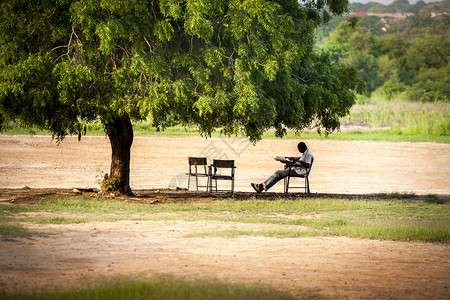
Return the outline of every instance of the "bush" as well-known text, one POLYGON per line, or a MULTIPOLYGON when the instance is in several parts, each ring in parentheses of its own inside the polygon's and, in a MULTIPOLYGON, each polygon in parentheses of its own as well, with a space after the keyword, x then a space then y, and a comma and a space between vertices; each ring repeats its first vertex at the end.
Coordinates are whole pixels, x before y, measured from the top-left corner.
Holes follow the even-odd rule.
POLYGON ((101 190, 104 192, 117 191, 119 187, 119 182, 118 178, 110 176, 106 173, 101 183, 101 190))

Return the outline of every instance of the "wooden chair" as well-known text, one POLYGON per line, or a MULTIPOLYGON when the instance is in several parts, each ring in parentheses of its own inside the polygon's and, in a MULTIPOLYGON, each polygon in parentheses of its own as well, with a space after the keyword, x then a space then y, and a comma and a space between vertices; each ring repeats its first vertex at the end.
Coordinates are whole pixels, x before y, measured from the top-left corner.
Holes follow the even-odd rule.
POLYGON ((189 191, 190 187, 191 176, 195 177, 196 183, 196 190, 198 191, 199 187, 205 187, 208 192, 209 188, 209 174, 207 171, 207 158, 205 157, 189 157, 188 160, 189 164, 188 181, 188 189, 189 191), (204 185, 199 185, 199 177, 203 177, 207 178, 207 181, 206 186, 204 185))
POLYGON ((213 160, 213 164, 210 167, 210 176, 209 178, 210 182, 209 184, 210 192, 212 192, 214 187, 216 192, 219 191, 231 191, 231 195, 235 194, 234 193, 234 189, 235 169, 234 160, 213 160), (231 190, 218 190, 217 180, 224 180, 231 181, 231 190), (225 170, 226 174, 219 173, 225 170), (214 186, 213 184, 214 181, 214 186))
POLYGON ((295 167, 296 166, 288 165, 287 164, 286 168, 289 169, 289 174, 284 180, 284 193, 288 193, 289 188, 300 188, 304 188, 306 193, 310 194, 309 177, 310 172, 314 161, 314 158, 312 158, 310 167, 307 170, 305 175, 298 174, 296 175, 291 175, 291 169, 295 167), (302 186, 292 186, 290 187, 289 185, 291 182, 291 177, 297 177, 304 178, 304 185, 302 186))

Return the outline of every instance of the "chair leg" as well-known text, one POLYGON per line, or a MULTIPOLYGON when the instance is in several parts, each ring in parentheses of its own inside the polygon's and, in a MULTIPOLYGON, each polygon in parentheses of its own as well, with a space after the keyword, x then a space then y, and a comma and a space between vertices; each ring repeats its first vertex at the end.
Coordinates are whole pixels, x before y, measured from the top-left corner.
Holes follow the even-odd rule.
POLYGON ((232 181, 231 186, 232 184, 231 190, 231 194, 233 197, 234 193, 234 179, 232 179, 232 181))
POLYGON ((307 193, 310 194, 309 180, 308 176, 306 177, 305 178, 305 189, 307 189, 307 193))
POLYGON ((188 192, 190 189, 190 175, 191 177, 190 173, 191 174, 189 170, 188 177, 188 187, 187 185, 188 192))
POLYGON ((213 192, 214 187, 217 193, 217 180, 215 179, 214 178, 215 186, 213 186, 213 178, 209 177, 209 191, 210 193, 213 192))
POLYGON ((285 193, 288 193, 288 190, 290 181, 290 177, 288 174, 287 179, 287 183, 285 187, 285 193))

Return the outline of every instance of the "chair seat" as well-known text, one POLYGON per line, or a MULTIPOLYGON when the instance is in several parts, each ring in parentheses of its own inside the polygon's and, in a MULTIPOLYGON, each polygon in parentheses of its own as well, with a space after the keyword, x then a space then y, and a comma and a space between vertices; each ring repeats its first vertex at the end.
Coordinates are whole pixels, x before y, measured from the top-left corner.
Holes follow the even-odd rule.
POLYGON ((221 180, 219 179, 226 180, 232 180, 233 178, 232 176, 224 175, 215 175, 211 176, 212 179, 216 179, 221 180))
POLYGON ((290 175, 290 177, 295 177, 304 178, 307 176, 303 174, 297 174, 295 175, 290 175))
POLYGON ((208 177, 209 175, 210 174, 198 173, 187 173, 187 175, 193 176, 204 177, 208 177))

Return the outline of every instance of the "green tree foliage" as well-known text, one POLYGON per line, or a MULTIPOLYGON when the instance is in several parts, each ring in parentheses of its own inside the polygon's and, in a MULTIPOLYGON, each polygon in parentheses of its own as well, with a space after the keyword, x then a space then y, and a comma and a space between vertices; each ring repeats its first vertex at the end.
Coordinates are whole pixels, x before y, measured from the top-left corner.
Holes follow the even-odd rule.
MULTIPOLYGON (((376 22, 375 17, 362 17, 357 27, 353 29, 345 21, 341 23, 332 31, 324 44, 323 49, 328 52, 335 62, 355 66, 359 72, 359 76, 367 83, 370 92, 381 92, 388 100, 400 96, 405 99, 428 101, 450 101, 448 71, 450 55, 450 40, 448 34, 450 27, 450 17, 444 15, 434 19, 429 15, 419 13, 400 21, 381 21, 376 22)), ((406 1, 398 1, 397 5, 406 5, 406 1)))
POLYGON ((367 84, 369 91, 373 91, 379 84, 379 80, 377 76, 378 68, 376 59, 372 53, 372 47, 374 43, 374 36, 363 27, 359 26, 352 28, 348 22, 343 22, 332 32, 323 50, 327 52, 330 52, 336 63, 342 63, 356 67, 359 71, 359 75, 367 84))
POLYGON ((331 19, 331 15, 341 15, 347 10, 347 0, 306 1, 288 0, 269 1, 265 0, 101 0, 50 0, 34 1, 10 0, 0 4, 0 119, 3 128, 12 119, 24 125, 48 129, 59 139, 70 133, 82 133, 82 123, 99 119, 104 125, 111 142, 112 152, 111 179, 119 178, 118 184, 120 191, 129 192, 129 155, 133 138, 131 120, 150 119, 155 125, 162 128, 175 118, 184 124, 197 124, 200 134, 208 136, 217 127, 227 134, 242 132, 253 141, 260 140, 264 131, 275 127, 278 136, 283 136, 287 128, 301 130, 312 124, 329 133, 339 127, 339 118, 346 114, 354 102, 355 94, 363 92, 366 86, 357 78, 355 68, 342 65, 332 65, 327 55, 314 51, 314 30, 331 19))
POLYGON ((439 11, 442 12, 448 12, 450 9, 450 0, 444 0, 442 1, 436 1, 420 8, 419 13, 424 15, 428 15, 432 13, 433 12, 439 11))

